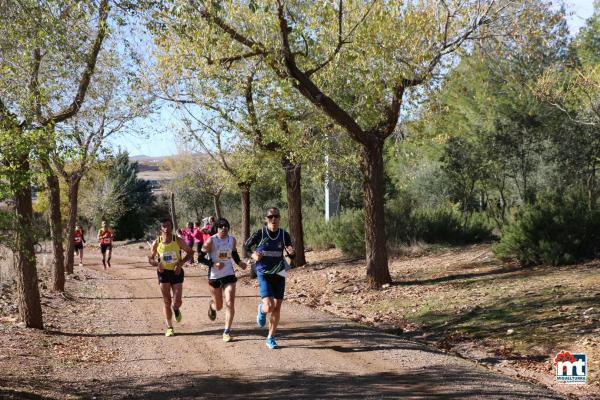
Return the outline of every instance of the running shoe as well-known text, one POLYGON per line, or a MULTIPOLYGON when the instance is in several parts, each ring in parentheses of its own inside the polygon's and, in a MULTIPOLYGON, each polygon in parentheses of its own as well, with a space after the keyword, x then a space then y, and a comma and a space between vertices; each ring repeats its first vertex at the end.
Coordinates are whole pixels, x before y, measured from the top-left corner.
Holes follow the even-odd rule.
POLYGON ((215 320, 217 315, 216 311, 212 308, 213 301, 212 300, 209 302, 208 313, 208 318, 212 321, 214 321, 215 320))
POLYGON ((257 323, 258 326, 262 328, 263 327, 266 325, 266 314, 262 312, 261 305, 261 303, 259 303, 258 306, 258 311, 256 319, 257 323))
POLYGON ((266 346, 270 349, 277 349, 278 347, 278 346, 275 340, 272 336, 268 336, 266 340, 266 346))
POLYGON ((172 327, 168 327, 165 334, 166 337, 171 337, 175 335, 174 333, 174 329, 172 327))
POLYGON ((226 342, 231 342, 233 339, 230 333, 223 333, 223 341, 226 342))
POLYGON ((173 306, 173 310, 176 322, 181 322, 182 318, 182 314, 180 310, 174 307, 173 306))

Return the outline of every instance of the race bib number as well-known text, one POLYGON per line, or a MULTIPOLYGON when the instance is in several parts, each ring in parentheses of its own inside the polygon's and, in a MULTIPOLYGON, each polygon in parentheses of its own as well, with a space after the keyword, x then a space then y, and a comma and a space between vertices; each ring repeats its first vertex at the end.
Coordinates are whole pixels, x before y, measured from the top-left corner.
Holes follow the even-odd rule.
POLYGON ((112 238, 103 238, 102 242, 104 243, 102 244, 111 244, 112 242, 112 238))
POLYGON ((167 264, 168 264, 172 263, 176 261, 177 257, 175 252, 164 252, 162 256, 162 261, 167 264))
POLYGON ((81 241, 81 237, 75 237, 74 239, 75 243, 80 243, 81 241))
POLYGON ((218 256, 219 259, 222 260, 228 260, 229 258, 229 252, 225 251, 219 251, 218 256))

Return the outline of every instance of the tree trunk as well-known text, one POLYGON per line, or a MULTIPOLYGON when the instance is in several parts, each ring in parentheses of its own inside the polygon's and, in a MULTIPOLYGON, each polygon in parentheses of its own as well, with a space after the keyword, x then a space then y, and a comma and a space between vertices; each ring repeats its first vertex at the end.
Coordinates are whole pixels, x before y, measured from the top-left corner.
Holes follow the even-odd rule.
POLYGON ((176 213, 175 206, 175 195, 172 191, 170 199, 170 208, 173 230, 175 231, 178 229, 176 213))
POLYGON ((213 197, 213 201, 216 217, 217 219, 221 218, 221 210, 220 197, 221 193, 219 192, 218 194, 214 194, 213 197))
MULTIPOLYGON (((15 184, 18 188, 15 192, 15 202, 17 221, 15 252, 15 272, 17 284, 17 300, 20 320, 24 322, 26 326, 32 328, 43 329, 43 322, 36 266, 36 261, 34 249, 33 225, 32 191, 30 181, 24 183, 20 182, 15 184)), ((18 161, 18 169, 23 172, 29 172, 30 166, 26 158, 18 161)))
POLYGON ((389 273, 385 232, 384 197, 384 165, 383 154, 384 140, 376 141, 361 145, 360 166, 363 177, 364 210, 365 214, 364 222, 366 250, 367 278, 371 288, 379 288, 384 284, 391 283, 391 277, 389 273))
POLYGON ((588 195, 588 211, 592 211, 595 207, 597 199, 596 192, 596 169, 594 164, 589 173, 587 181, 588 195))
POLYGON ((242 240, 241 243, 245 243, 250 235, 250 184, 246 183, 240 183, 238 186, 240 190, 241 200, 241 236, 242 240))
POLYGON ((52 171, 46 170, 47 175, 46 179, 49 195, 50 223, 54 258, 53 263, 53 291, 63 292, 65 285, 65 270, 63 240, 63 232, 62 219, 60 205, 60 194, 59 179, 52 171))
POLYGON ((74 270, 74 246, 73 239, 75 228, 77 222, 78 206, 78 191, 81 178, 77 176, 71 176, 71 178, 67 181, 68 185, 69 206, 68 209, 68 221, 66 233, 67 239, 67 254, 66 270, 67 274, 72 274, 74 270))
POLYGON ((290 232, 294 242, 294 249, 296 254, 294 260, 295 266, 302 266, 306 264, 304 248, 302 219, 301 196, 301 164, 293 164, 284 156, 282 160, 282 165, 285 171, 285 177, 287 193, 288 209, 288 215, 290 226, 290 232))

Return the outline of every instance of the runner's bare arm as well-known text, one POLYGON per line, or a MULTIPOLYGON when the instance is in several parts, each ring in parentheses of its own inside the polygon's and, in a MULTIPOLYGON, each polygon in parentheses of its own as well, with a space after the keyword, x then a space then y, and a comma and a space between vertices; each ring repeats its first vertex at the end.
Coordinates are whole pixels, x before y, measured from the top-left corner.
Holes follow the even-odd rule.
POLYGON ((148 261, 150 265, 158 267, 160 266, 160 263, 156 260, 157 252, 158 242, 155 240, 152 244, 150 257, 149 255, 148 260, 148 261))
POLYGON ((233 244, 232 257, 238 266, 244 270, 247 268, 247 264, 242 260, 241 260, 239 255, 237 251, 237 243, 235 238, 234 237, 233 244))
POLYGON ((202 247, 202 251, 205 253, 209 253, 212 249, 212 237, 209 237, 207 241, 203 243, 202 247))
POLYGON ((177 237, 177 242, 181 250, 182 250, 186 253, 185 257, 177 262, 175 266, 180 267, 188 262, 192 260, 194 252, 185 242, 182 238, 177 237))

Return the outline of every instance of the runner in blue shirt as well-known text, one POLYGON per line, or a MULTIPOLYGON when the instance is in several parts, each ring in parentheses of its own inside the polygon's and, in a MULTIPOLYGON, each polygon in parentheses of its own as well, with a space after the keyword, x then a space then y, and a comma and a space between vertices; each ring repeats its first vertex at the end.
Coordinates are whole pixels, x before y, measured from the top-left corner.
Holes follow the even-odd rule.
POLYGON ((259 284, 259 291, 262 302, 258 304, 257 323, 261 328, 266 325, 266 314, 270 314, 269 321, 269 330, 266 345, 271 349, 276 349, 278 346, 274 338, 280 318, 281 306, 284 298, 285 282, 289 265, 284 258, 284 250, 291 259, 295 254, 289 233, 279 227, 281 217, 278 208, 268 208, 266 215, 267 225, 253 234, 244 244, 244 248, 248 254, 252 252, 252 257, 256 262, 256 271, 259 284), (254 252, 251 251, 254 246, 254 252))

